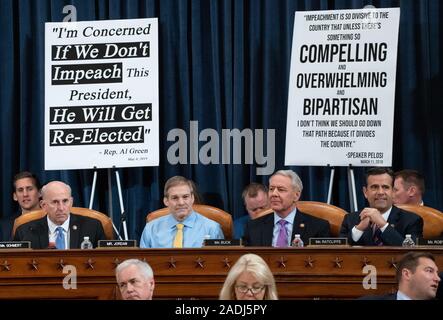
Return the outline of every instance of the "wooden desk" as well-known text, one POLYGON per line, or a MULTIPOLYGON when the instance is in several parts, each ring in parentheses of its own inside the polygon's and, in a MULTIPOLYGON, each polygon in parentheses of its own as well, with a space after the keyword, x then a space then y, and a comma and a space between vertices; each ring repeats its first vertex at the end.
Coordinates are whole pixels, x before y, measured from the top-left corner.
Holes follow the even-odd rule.
MULTIPOLYGON (((395 247, 385 248, 374 247, 370 248, 316 248, 286 249, 249 247, 230 249, 222 248, 188 249, 129 249, 119 250, 111 249, 81 250, 46 250, 0 251, 0 299, 56 298, 67 299, 114 299, 118 297, 118 290, 115 284, 114 268, 120 262, 129 258, 145 259, 153 267, 156 284, 154 297, 166 299, 216 299, 230 266, 243 254, 250 252, 258 254, 268 263, 276 278, 280 299, 301 299, 354 298, 362 295, 387 293, 395 289, 395 263, 407 250, 395 247), (363 277, 362 268, 366 265, 375 265, 377 272, 377 290, 365 290, 362 285, 363 277), (74 266, 77 277, 77 289, 63 289, 63 278, 74 273, 62 268, 70 265, 74 266)), ((433 252, 438 266, 443 270, 443 249, 425 249, 421 248, 412 250, 433 252)))

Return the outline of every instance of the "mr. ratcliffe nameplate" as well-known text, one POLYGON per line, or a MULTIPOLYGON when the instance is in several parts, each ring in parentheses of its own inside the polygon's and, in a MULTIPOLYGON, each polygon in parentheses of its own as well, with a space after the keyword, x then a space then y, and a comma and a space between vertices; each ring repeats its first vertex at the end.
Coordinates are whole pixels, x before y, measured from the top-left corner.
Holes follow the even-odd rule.
POLYGON ((98 247, 101 248, 132 248, 137 247, 137 241, 135 240, 99 240, 98 243, 98 247))
POLYGON ((241 239, 223 240, 225 239, 205 239, 204 242, 204 246, 241 246, 241 239))
POLYGON ((0 242, 0 249, 30 249, 31 247, 31 242, 29 241, 7 241, 5 242, 0 242))
POLYGON ((347 245, 347 238, 310 238, 309 241, 309 245, 313 245, 332 246, 343 246, 347 245))

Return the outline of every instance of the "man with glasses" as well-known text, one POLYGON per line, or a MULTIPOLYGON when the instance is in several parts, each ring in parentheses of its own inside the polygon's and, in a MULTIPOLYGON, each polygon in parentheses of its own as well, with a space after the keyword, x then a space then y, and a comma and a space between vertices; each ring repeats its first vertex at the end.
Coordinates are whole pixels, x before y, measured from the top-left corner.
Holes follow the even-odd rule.
POLYGON ((245 254, 239 258, 237 262, 233 265, 228 274, 219 296, 219 300, 277 300, 278 296, 275 281, 273 275, 265 261, 260 256, 253 254, 245 254))

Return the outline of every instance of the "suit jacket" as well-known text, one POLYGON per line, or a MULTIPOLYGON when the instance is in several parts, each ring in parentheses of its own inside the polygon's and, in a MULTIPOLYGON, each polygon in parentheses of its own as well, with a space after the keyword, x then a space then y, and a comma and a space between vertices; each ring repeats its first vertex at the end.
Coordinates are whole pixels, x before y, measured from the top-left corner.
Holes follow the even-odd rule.
MULTIPOLYGON (((295 234, 299 234, 303 242, 307 245, 309 241, 309 238, 316 237, 330 237, 330 226, 328 221, 309 215, 297 210, 294 220, 291 238, 291 242, 293 239, 295 234)), ((246 246, 272 246, 274 223, 274 214, 267 214, 267 215, 247 222, 243 239, 246 246)))
MULTIPOLYGON (((405 211, 393 206, 388 219, 388 225, 384 232, 381 233, 381 238, 384 245, 393 246, 401 246, 406 234, 411 234, 412 238, 415 242, 417 237, 422 237, 423 233, 423 219, 419 216, 411 212, 405 211)), ((365 230, 359 241, 355 242, 352 238, 352 228, 360 223, 360 212, 346 214, 343 221, 340 232, 340 237, 348 237, 348 243, 352 245, 362 245, 371 246, 375 245, 373 239, 373 232, 370 226, 365 230)))
MULTIPOLYGON (((70 220, 69 224, 70 234, 70 249, 79 249, 80 245, 83 240, 83 237, 88 236, 94 247, 97 247, 98 240, 105 240, 106 238, 102 224, 98 220, 91 218, 70 213, 70 220)), ((14 238, 15 241, 30 241, 32 249, 47 249, 49 244, 49 230, 46 216, 37 220, 31 221, 22 225, 16 230, 14 238)))
POLYGON ((12 231, 15 219, 19 217, 22 213, 16 213, 15 215, 3 218, 0 221, 0 241, 11 241, 12 239, 12 231))
POLYGON ((441 279, 441 281, 439 283, 436 295, 436 299, 441 300, 443 300, 443 272, 441 272, 440 271, 439 276, 441 279))

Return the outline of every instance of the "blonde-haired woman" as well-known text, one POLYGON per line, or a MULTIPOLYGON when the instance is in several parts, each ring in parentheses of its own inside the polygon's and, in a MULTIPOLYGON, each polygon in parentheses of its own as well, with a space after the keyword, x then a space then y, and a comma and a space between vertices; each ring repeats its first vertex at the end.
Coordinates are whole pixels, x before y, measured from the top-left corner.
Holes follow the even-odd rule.
POLYGON ((245 254, 239 258, 237 262, 232 267, 228 274, 220 293, 219 298, 221 300, 277 300, 278 298, 275 281, 272 273, 265 261, 260 256, 253 254, 245 254))

